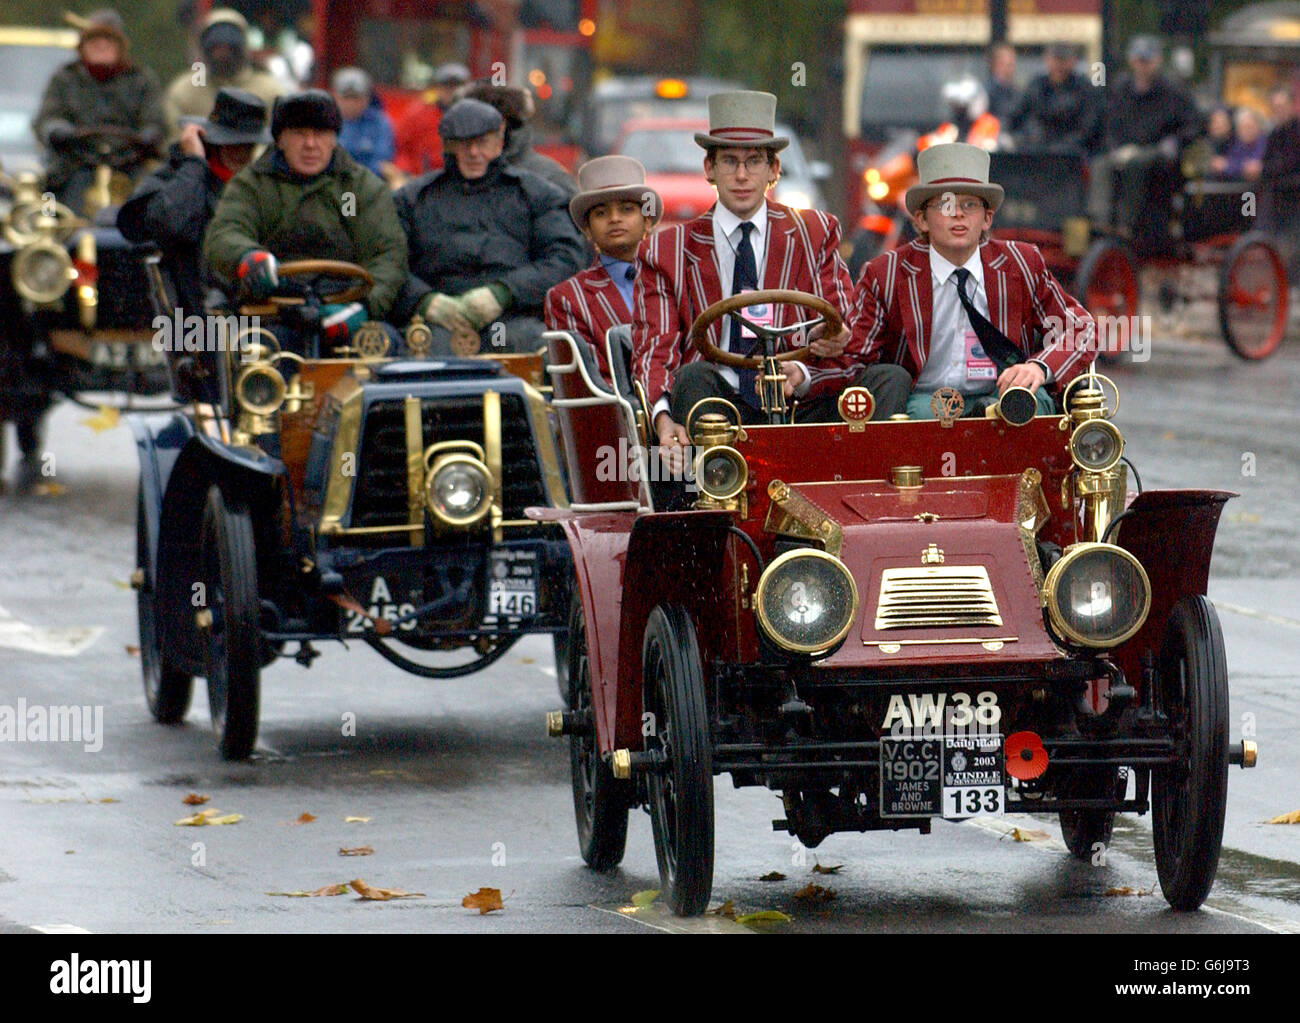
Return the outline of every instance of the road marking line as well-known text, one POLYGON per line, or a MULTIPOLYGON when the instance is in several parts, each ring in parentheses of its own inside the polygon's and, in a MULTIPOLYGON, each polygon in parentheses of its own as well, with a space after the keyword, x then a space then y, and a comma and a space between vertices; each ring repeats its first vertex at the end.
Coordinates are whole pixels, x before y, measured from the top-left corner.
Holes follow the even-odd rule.
POLYGON ((32 925, 32 929, 44 934, 53 935, 90 934, 94 932, 75 925, 67 924, 52 924, 48 925, 32 925))
POLYGON ((545 666, 539 666, 539 670, 544 674, 552 678, 556 678, 557 676, 556 668, 545 666))
POLYGON ((1212 602, 1216 608, 1233 613, 1254 618, 1268 623, 1296 628, 1300 628, 1300 620, 1275 615, 1262 611, 1211 598, 1212 602))
POLYGON ((1207 902, 1200 907, 1208 912, 1226 916, 1262 927, 1274 933, 1300 933, 1300 926, 1273 917, 1274 923, 1269 923, 1262 919, 1231 912, 1215 907, 1207 902))
MULTIPOLYGON (((1031 819, 1023 827, 998 817, 973 817, 958 823, 979 828, 1004 838, 1011 837, 1014 831, 1019 830, 1023 833, 1032 830, 1044 830, 1044 822, 1031 819)), ((1068 852, 1068 848, 1060 838, 1048 834, 1048 838, 1021 838, 1017 843, 1039 848, 1068 852)))
POLYGON ((78 656, 94 643, 105 630, 102 626, 44 628, 31 625, 14 617, 4 608, 0 606, 0 647, 4 647, 53 656, 69 657, 78 656))

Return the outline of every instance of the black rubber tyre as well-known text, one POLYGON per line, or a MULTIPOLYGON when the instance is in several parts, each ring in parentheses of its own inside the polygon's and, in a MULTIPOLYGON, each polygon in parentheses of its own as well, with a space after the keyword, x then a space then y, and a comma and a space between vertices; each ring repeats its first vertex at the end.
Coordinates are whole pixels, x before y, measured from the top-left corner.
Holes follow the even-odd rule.
POLYGON ((1183 755, 1179 763, 1152 771, 1152 823, 1156 865, 1161 889, 1174 910, 1197 910, 1211 891, 1220 853, 1226 806, 1229 727, 1229 704, 1225 650, 1215 608, 1204 596, 1185 597, 1174 606, 1167 623, 1159 659, 1159 706, 1170 719, 1175 740, 1182 745, 1183 755))
POLYGON ((1226 254, 1220 266, 1217 299, 1221 331, 1225 341, 1236 355, 1247 360, 1261 360, 1272 354, 1284 339, 1289 321, 1289 286, 1284 262, 1273 240, 1261 232, 1250 232, 1239 237, 1226 254))
MULTIPOLYGON (((615 779, 609 765, 600 755, 593 723, 591 728, 570 735, 570 751, 572 786, 580 854, 589 867, 600 872, 610 869, 621 863, 625 851, 632 783, 615 779)), ((590 715, 592 711, 591 679, 585 631, 585 619, 580 602, 576 601, 570 617, 567 676, 569 688, 567 702, 575 716, 590 715)))
MULTIPOLYGON (((566 706, 572 706, 569 688, 571 644, 570 640, 571 632, 567 631, 562 633, 551 633, 554 654, 557 683, 560 696, 566 706)), ((569 618, 572 620, 572 610, 569 618)))
POLYGON ((262 655, 256 568, 256 549, 251 519, 246 509, 228 504, 218 486, 209 489, 202 525, 201 554, 202 573, 212 622, 206 633, 207 684, 214 732, 223 758, 236 761, 248 757, 254 749, 257 733, 262 655))
MULTIPOLYGON (((1115 814, 1113 810, 1061 810, 1059 816, 1063 839, 1074 858, 1090 862, 1098 852, 1097 845, 1109 846, 1112 837, 1115 814)), ((1101 798, 1122 797, 1126 779, 1120 777, 1117 770, 1101 770, 1075 776, 1064 788, 1066 794, 1079 798, 1101 798)))
MULTIPOLYGON (((1125 331, 1134 329, 1140 300, 1140 287, 1134 257, 1127 248, 1109 239, 1098 239, 1086 251, 1076 271, 1073 292, 1094 318, 1107 317, 1108 326, 1116 318, 1124 318, 1128 326, 1125 331)), ((1124 337, 1097 336, 1098 358, 1103 362, 1120 363, 1128 360, 1128 353, 1120 349, 1128 339, 1124 337)))
POLYGON ((136 563, 140 578, 137 594, 137 613, 142 676, 147 705, 153 717, 161 724, 176 724, 182 722, 190 705, 193 687, 193 676, 168 664, 159 642, 155 587, 150 564, 149 541, 142 484, 138 492, 137 509, 136 563))
POLYGON ((697 916, 707 908, 712 888, 714 845, 714 818, 712 746, 696 632, 688 615, 680 605, 658 605, 649 617, 643 644, 643 677, 646 711, 652 715, 652 734, 646 737, 646 750, 658 749, 665 758, 664 768, 649 776, 650 811, 663 898, 677 916, 697 916))

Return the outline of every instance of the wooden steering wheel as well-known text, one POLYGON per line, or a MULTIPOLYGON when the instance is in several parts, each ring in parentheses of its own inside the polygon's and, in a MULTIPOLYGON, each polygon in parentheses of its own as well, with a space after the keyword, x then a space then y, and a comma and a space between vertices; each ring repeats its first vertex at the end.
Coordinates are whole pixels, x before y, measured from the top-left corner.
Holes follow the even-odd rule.
MULTIPOLYGON (((353 263, 337 260, 312 259, 287 262, 279 265, 277 272, 279 277, 286 278, 305 276, 330 276, 350 279, 356 282, 341 292, 319 295, 320 301, 327 304, 359 301, 369 293, 374 283, 372 275, 365 268, 353 263)), ((284 304, 296 304, 299 299, 284 299, 280 296, 272 296, 271 300, 274 305, 278 297, 284 304)))
MULTIPOLYGON (((728 314, 736 315, 760 339, 777 339, 787 337, 820 322, 826 322, 828 336, 836 336, 844 326, 840 314, 829 302, 815 295, 795 290, 767 289, 745 292, 713 303, 696 318, 690 330, 690 339, 705 360, 736 368, 758 369, 762 366, 762 355, 747 355, 720 349, 709 340, 707 333, 710 326, 721 317, 728 314), (782 327, 772 327, 755 323, 740 315, 737 311, 758 304, 785 304, 794 305, 820 313, 818 318, 782 327)), ((808 353, 802 349, 791 349, 776 353, 773 357, 778 361, 806 358, 808 353)))

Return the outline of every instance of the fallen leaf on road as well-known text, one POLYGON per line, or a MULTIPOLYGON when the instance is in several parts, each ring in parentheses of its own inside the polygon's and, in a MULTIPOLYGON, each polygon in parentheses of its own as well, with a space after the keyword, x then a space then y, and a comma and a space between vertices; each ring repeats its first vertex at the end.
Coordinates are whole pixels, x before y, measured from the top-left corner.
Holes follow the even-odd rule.
POLYGON ((733 920, 737 918, 732 900, 727 900, 721 905, 713 909, 707 911, 707 915, 715 915, 733 920))
POLYGON ((102 804, 108 804, 117 803, 121 801, 117 799, 112 797, 102 797, 98 802, 102 804))
POLYGON ((60 484, 52 482, 45 482, 36 485, 32 491, 34 495, 42 497, 57 497, 62 496, 67 493, 67 488, 60 484))
POLYGON ((476 892, 465 896, 462 900, 462 907, 472 909, 478 909, 481 916, 493 911, 504 910, 499 889, 482 887, 476 892))
POLYGON ((114 428, 119 424, 120 418, 118 409, 108 406, 101 406, 97 414, 91 417, 81 420, 81 424, 89 427, 96 432, 102 432, 114 428))
POLYGON ((348 816, 345 819, 345 823, 366 823, 371 821, 372 817, 348 816))
POLYGON ((306 891, 302 890, 282 892, 267 892, 266 894, 273 896, 300 897, 340 896, 346 894, 349 890, 349 885, 340 883, 326 886, 313 891, 306 891))
POLYGON ((1161 434, 1161 439, 1165 441, 1170 441, 1176 438, 1175 432, 1166 430, 1161 434))
POLYGON ((822 866, 818 861, 811 870, 813 874, 829 875, 838 874, 843 868, 843 864, 828 866, 822 866))
POLYGON ((304 824, 313 822, 317 819, 315 816, 307 812, 303 812, 295 821, 289 823, 296 824, 304 824))
POLYGON ((1044 831, 1035 829, 1024 829, 1017 827, 1012 829, 1011 836, 1015 842, 1028 842, 1045 840, 1049 838, 1048 833, 1044 831))
POLYGON ((1267 822, 1269 824, 1300 824, 1300 810, 1296 810, 1291 812, 1274 817, 1267 822))
POLYGON ((633 894, 631 901, 633 905, 638 908, 643 908, 651 904, 660 894, 660 890, 643 890, 633 894))
POLYGON ((792 918, 779 911, 767 910, 742 915, 735 918, 736 922, 745 926, 784 923, 790 922, 792 918))
POLYGON ((409 893, 396 889, 388 889, 372 886, 360 879, 354 879, 348 883, 351 888, 358 893, 361 899, 372 901, 387 901, 392 899, 409 898, 423 898, 425 893, 409 893))
POLYGON ((344 856, 365 856, 372 855, 374 851, 372 847, 368 846, 360 846, 362 847, 339 848, 339 855, 344 856))
POLYGON ((1153 894, 1154 887, 1147 889, 1136 889, 1126 886, 1108 888, 1104 893, 1105 896, 1149 896, 1153 894))
POLYGON ((195 793, 190 793, 183 798, 182 802, 187 805, 201 805, 209 801, 210 797, 206 795, 202 795, 195 793))
POLYGON ((232 824, 242 819, 240 814, 228 814, 222 815, 218 810, 210 808, 173 822, 177 826, 199 826, 232 824))
POLYGON ((519 663, 526 664, 531 664, 535 663, 535 659, 531 657, 524 656, 519 658, 519 663))
POLYGON ((827 902, 836 898, 835 890, 811 883, 795 893, 794 897, 803 901, 818 902, 827 902))
POLYGON ((129 656, 138 657, 140 654, 140 647, 136 645, 127 644, 125 648, 126 652, 129 656))
POLYGON ((760 877, 758 880, 762 882, 775 882, 785 880, 785 875, 777 871, 773 871, 760 877))

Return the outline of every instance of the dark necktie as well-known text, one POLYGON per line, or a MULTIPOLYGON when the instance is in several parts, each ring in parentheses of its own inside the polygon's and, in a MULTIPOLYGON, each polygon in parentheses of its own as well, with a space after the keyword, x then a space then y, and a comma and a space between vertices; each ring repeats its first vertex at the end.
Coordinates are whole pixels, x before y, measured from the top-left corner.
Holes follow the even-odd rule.
MULTIPOLYGON (((750 234, 756 227, 751 221, 741 223, 742 239, 737 247, 731 294, 736 295, 745 290, 757 289, 758 283, 755 254, 750 239, 750 234)), ((756 409, 760 404, 755 385, 758 375, 756 369, 738 369, 738 388, 741 399, 756 409)), ((741 324, 735 316, 729 318, 730 330, 729 350, 736 353, 742 352, 741 324)))
POLYGON ((995 364, 1000 375, 1009 366, 1024 362, 1025 355, 999 330, 977 310, 967 292, 967 287, 972 275, 964 266, 955 270, 953 275, 957 280, 958 297, 985 352, 995 364))

